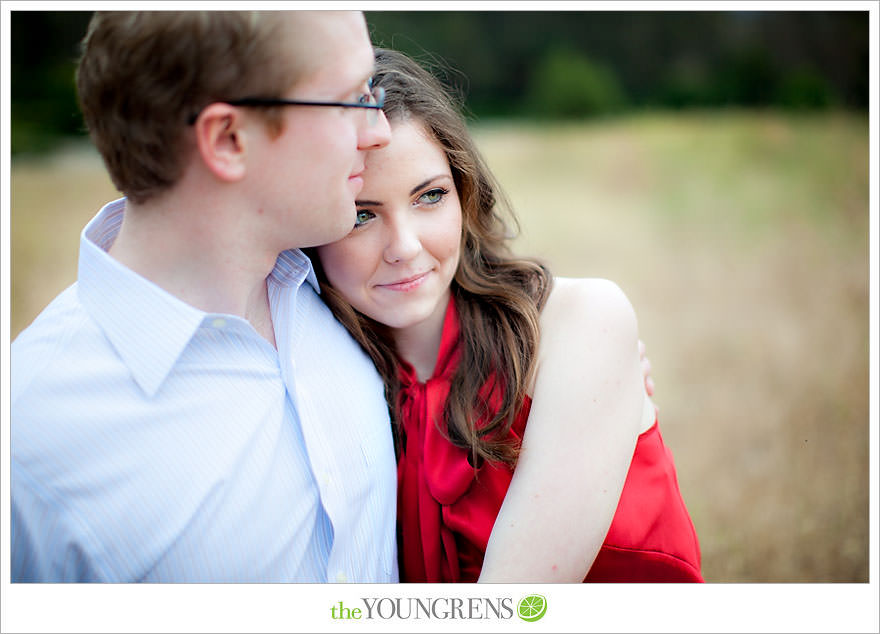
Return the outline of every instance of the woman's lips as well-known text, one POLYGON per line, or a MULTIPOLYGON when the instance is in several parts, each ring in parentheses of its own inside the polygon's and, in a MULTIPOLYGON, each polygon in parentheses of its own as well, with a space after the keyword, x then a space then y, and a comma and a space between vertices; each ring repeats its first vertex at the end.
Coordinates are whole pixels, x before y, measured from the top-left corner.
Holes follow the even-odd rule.
POLYGON ((412 290, 420 286, 426 279, 430 272, 428 271, 423 273, 396 281, 391 283, 378 285, 379 288, 395 291, 407 291, 412 290))

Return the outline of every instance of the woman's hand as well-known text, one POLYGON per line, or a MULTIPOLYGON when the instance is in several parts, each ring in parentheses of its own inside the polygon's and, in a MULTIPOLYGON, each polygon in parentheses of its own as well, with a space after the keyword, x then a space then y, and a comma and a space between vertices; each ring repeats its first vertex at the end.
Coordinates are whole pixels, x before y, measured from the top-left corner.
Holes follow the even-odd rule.
POLYGON ((638 343, 640 359, 642 374, 644 378, 645 390, 653 408, 656 417, 659 413, 659 407, 653 402, 652 398, 655 392, 655 385, 651 375, 652 366, 650 361, 646 355, 646 345, 640 338, 638 343))

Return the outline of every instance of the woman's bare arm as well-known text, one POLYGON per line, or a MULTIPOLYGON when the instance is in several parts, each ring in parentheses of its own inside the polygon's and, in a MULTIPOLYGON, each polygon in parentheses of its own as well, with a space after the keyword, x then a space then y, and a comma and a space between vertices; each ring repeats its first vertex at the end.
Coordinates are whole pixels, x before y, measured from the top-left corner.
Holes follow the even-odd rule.
POLYGON ((604 540, 615 512, 638 435, 654 412, 645 390, 639 354, 637 323, 631 304, 616 284, 603 280, 558 279, 541 317, 541 341, 532 404, 517 468, 492 532, 479 581, 484 582, 577 582, 584 578, 604 540))

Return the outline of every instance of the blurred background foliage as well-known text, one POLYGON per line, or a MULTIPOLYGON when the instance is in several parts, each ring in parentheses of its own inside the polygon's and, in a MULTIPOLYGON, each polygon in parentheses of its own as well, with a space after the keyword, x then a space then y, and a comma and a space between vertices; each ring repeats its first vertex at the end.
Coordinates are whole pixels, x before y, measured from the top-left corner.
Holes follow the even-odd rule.
POLYGON ((508 115, 579 117, 632 108, 678 108, 744 106, 817 109, 831 107, 868 108, 868 29, 866 12, 630 12, 526 11, 522 12, 368 12, 367 16, 375 44, 398 49, 422 60, 435 56, 459 71, 466 80, 466 101, 477 116, 508 115))
MULTIPOLYGON (((473 118, 515 117, 577 119, 649 109, 689 109, 731 106, 810 110, 837 108, 868 109, 868 13, 840 11, 694 12, 470 11, 384 11, 366 13, 374 43, 406 52, 432 68, 462 95, 473 118)), ((47 151, 65 137, 82 136, 83 127, 76 101, 73 73, 79 43, 92 12, 83 11, 15 11, 11 13, 11 101, 13 154, 47 151)))

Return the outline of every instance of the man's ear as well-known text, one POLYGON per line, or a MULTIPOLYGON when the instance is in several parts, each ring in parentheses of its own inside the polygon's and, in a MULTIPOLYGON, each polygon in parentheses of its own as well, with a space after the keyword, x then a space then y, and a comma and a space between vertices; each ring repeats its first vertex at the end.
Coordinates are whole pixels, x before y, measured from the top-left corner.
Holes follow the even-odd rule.
POLYGON ((222 103, 213 103, 206 107, 199 115, 194 125, 198 151, 206 167, 220 180, 230 182, 241 180, 246 173, 247 135, 243 127, 241 112, 232 106, 222 103))

